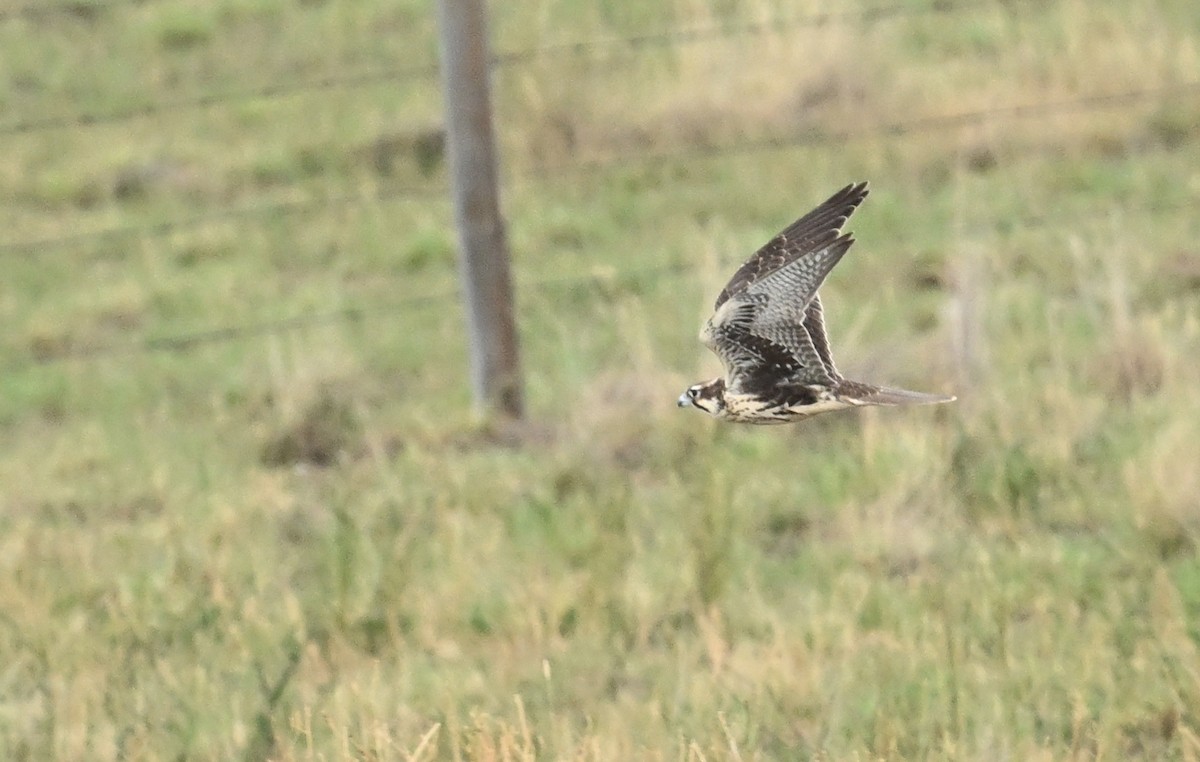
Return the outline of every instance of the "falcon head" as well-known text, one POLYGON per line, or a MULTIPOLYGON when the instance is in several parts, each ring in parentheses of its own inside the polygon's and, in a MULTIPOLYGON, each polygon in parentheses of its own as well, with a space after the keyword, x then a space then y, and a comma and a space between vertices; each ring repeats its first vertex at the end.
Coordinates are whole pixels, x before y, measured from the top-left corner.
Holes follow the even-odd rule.
POLYGON ((717 378, 708 382, 691 386, 677 399, 677 407, 686 407, 691 406, 708 413, 715 417, 721 414, 725 406, 724 400, 725 382, 723 378, 717 378))

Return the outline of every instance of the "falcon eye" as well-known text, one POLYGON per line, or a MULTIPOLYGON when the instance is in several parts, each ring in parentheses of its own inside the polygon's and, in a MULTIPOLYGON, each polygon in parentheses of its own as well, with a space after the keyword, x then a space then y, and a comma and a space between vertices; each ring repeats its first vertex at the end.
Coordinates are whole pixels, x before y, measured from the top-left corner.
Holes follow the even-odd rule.
POLYGON ((699 389, 696 387, 690 387, 687 391, 688 396, 693 399, 697 398, 699 394, 699 389))

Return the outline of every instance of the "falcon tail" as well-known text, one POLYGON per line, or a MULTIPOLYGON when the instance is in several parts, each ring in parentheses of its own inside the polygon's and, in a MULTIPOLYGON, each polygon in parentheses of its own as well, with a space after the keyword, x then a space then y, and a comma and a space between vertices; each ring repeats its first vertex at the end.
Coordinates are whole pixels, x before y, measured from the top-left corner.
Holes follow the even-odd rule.
POLYGON ((880 387, 858 397, 859 404, 878 405, 915 405, 934 404, 950 402, 956 400, 955 396, 935 394, 911 391, 897 388, 880 387))

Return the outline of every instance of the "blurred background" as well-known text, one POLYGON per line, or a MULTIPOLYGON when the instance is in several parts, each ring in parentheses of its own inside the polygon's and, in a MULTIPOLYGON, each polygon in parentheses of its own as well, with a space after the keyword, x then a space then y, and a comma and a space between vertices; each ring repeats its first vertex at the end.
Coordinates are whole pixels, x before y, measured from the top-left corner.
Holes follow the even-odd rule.
POLYGON ((8 759, 1017 759, 1194 759, 1200 756, 1200 247, 1200 16, 1192 0, 808 2, 509 0, 489 6, 492 93, 527 411, 520 422, 473 413, 447 164, 434 5, 414 0, 56 0, 0 3, 0 753, 8 759), (866 410, 773 429, 723 426, 673 405, 681 390, 720 367, 695 337, 726 277, 771 235, 845 184, 866 178, 873 192, 849 225, 859 240, 822 289, 834 353, 846 376, 960 396, 939 409, 866 410))

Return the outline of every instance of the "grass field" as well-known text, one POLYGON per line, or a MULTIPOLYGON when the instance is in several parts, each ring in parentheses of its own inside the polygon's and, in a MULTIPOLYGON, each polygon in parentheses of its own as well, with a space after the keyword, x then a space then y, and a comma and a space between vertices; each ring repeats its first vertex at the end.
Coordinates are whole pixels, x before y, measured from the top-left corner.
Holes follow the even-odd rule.
POLYGON ((850 2, 819 24, 817 2, 507 0, 491 4, 494 50, 546 49, 496 67, 494 86, 529 411, 526 422, 479 421, 471 406, 440 125, 434 17, 426 1, 101 0, 21 5, 2 0, 0 19, 0 754, 5 759, 555 760, 1200 759, 1200 17, 1192 0, 911 3, 873 14, 850 2), (859 240, 822 291, 839 365, 849 376, 960 396, 938 409, 866 410, 775 429, 722 426, 673 405, 681 389, 718 368, 694 336, 725 275, 757 245, 839 186, 869 178, 874 191, 851 225, 859 240))

